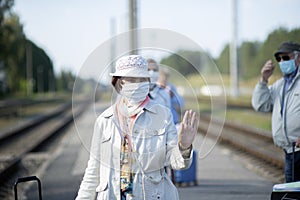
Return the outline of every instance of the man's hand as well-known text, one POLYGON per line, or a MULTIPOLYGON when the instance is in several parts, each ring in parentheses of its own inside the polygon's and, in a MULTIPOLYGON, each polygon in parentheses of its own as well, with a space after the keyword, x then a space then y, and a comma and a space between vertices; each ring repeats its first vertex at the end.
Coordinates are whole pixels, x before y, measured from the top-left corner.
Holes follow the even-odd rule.
POLYGON ((268 60, 262 68, 261 71, 261 77, 260 81, 263 82, 267 82, 269 78, 273 73, 275 68, 275 66, 272 61, 273 60, 268 60))
POLYGON ((183 119, 180 125, 178 142, 180 149, 183 150, 187 149, 191 146, 197 132, 199 121, 199 119, 197 115, 194 111, 190 110, 185 112, 183 119))

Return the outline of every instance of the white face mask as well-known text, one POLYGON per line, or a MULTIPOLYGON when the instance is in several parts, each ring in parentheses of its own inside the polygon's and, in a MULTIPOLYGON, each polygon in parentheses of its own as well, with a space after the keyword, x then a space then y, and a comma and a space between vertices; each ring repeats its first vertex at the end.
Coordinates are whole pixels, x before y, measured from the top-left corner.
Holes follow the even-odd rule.
POLYGON ((135 105, 141 102, 146 99, 147 94, 148 96, 149 90, 149 82, 140 82, 138 83, 124 83, 120 92, 120 95, 124 96, 131 105, 135 105))
POLYGON ((151 70, 149 71, 150 77, 150 82, 152 83, 156 83, 158 81, 159 77, 159 72, 151 70))

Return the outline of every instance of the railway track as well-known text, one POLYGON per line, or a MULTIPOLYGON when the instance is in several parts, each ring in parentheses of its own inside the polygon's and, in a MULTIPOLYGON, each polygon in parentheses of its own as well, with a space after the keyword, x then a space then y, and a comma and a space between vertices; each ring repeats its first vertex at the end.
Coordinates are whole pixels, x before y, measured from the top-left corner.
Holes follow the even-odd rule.
POLYGON ((50 103, 57 102, 61 102, 62 100, 63 99, 56 98, 53 98, 49 99, 34 99, 36 100, 30 99, 15 99, 1 100, 0 103, 0 118, 7 118, 19 116, 22 111, 22 109, 32 106, 40 104, 50 103))
POLYGON ((86 108, 87 102, 83 101, 79 103, 76 103, 76 107, 72 107, 72 102, 65 103, 56 109, 51 112, 44 115, 21 126, 17 126, 5 132, 2 132, 0 136, 0 184, 4 183, 17 172, 19 164, 26 155, 31 152, 45 144, 53 137, 69 124, 73 121, 73 118, 78 117, 84 110, 86 108))
MULTIPOLYGON (((71 104, 70 102, 63 105, 50 113, 21 126, 15 127, 0 135, 0 183, 2 183, 13 173, 15 173, 17 166, 26 154, 38 148, 54 135, 73 121, 73 117, 77 117, 84 110, 85 104, 83 103, 79 106, 73 109, 73 113, 71 104)), ((270 167, 274 170, 282 171, 284 164, 284 156, 282 150, 274 146, 271 134, 270 132, 258 130, 257 129, 228 122, 225 122, 224 127, 221 120, 214 119, 212 120, 209 114, 205 114, 200 117, 199 133, 206 134, 210 137, 216 137, 221 141, 226 143, 241 151, 246 155, 262 161, 268 164, 266 168, 270 167), (220 136, 216 130, 222 129, 220 136)))
MULTIPOLYGON (((200 119, 199 132, 205 135, 219 139, 223 143, 227 144, 234 148, 235 151, 242 151, 247 157, 251 157, 257 160, 262 162, 261 165, 266 165, 261 167, 265 170, 274 172, 275 170, 279 174, 283 173, 284 163, 284 154, 282 150, 273 144, 272 136, 270 132, 260 130, 247 126, 242 126, 242 125, 229 122, 225 122, 223 126, 223 121, 216 119, 211 119, 210 115, 202 115, 200 119), (220 135, 217 130, 222 130, 220 135)), ((271 177, 276 181, 281 181, 283 177, 271 177)))

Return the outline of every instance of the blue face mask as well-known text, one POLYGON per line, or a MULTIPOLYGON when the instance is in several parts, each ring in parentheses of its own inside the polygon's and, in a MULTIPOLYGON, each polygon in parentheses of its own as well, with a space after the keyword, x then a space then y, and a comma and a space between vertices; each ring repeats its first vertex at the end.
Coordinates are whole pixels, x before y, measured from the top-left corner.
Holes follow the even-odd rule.
POLYGON ((293 73, 296 69, 295 61, 296 60, 292 59, 291 60, 279 62, 279 64, 281 71, 282 71, 283 75, 287 75, 293 73))

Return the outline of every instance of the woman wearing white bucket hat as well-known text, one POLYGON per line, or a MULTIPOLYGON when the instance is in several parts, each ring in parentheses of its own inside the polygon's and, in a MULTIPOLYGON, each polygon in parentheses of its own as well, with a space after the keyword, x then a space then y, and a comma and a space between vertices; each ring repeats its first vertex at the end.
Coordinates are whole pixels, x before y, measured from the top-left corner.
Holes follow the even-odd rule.
POLYGON ((97 192, 97 199, 114 200, 133 199, 137 200, 146 199, 178 199, 178 194, 177 190, 164 170, 164 166, 170 166, 175 169, 183 169, 188 168, 191 163, 192 157, 192 143, 196 134, 198 125, 198 116, 191 110, 187 111, 184 116, 178 136, 173 120, 171 112, 163 106, 153 103, 148 96, 149 90, 149 77, 147 61, 142 57, 137 55, 123 56, 117 61, 115 73, 111 73, 112 77, 112 83, 119 96, 116 103, 103 112, 96 120, 89 161, 76 199, 94 199, 97 192))

